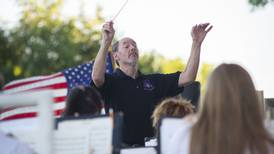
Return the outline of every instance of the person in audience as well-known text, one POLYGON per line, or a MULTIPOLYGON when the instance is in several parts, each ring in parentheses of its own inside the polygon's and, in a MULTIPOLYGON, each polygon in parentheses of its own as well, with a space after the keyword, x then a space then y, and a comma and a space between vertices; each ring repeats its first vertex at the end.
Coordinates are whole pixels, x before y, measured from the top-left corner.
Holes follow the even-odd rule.
POLYGON ((73 88, 69 93, 66 101, 66 105, 65 109, 63 113, 63 116, 72 116, 91 115, 96 115, 100 114, 101 110, 103 106, 103 101, 100 94, 95 88, 91 87, 78 86, 78 87, 73 88))
POLYGON ((175 97, 173 98, 168 98, 164 100, 158 105, 156 107, 152 114, 153 126, 156 129, 156 135, 158 131, 157 127, 158 128, 161 117, 180 117, 182 118, 187 115, 191 113, 194 113, 194 106, 187 100, 180 97, 176 98, 175 97))
POLYGON ((35 152, 31 149, 27 146, 29 145, 23 143, 19 141, 15 138, 5 135, 4 133, 0 131, 0 153, 3 154, 35 154, 35 152))
POLYGON ((181 127, 174 134, 168 147, 168 154, 269 154, 274 153, 274 141, 267 131, 264 126, 263 116, 253 82, 248 72, 240 66, 236 64, 221 64, 214 70, 209 79, 205 95, 197 114, 195 118, 190 118, 188 117, 183 119, 181 127))

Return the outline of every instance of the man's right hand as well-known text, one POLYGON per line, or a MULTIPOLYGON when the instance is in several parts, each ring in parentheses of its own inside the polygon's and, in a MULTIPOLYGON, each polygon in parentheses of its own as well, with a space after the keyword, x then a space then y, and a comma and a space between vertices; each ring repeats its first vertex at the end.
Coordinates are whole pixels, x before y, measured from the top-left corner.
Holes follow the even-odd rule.
POLYGON ((105 80, 106 61, 106 57, 108 52, 109 47, 111 44, 112 40, 114 36, 115 31, 113 27, 113 22, 111 21, 105 23, 102 28, 102 35, 101 46, 98 52, 93 65, 92 78, 93 81, 96 86, 96 87, 100 87, 104 84, 105 80))
POLYGON ((113 27, 113 23, 114 22, 110 21, 108 22, 107 22, 103 25, 102 30, 102 46, 105 46, 106 47, 110 46, 115 33, 115 31, 113 27))

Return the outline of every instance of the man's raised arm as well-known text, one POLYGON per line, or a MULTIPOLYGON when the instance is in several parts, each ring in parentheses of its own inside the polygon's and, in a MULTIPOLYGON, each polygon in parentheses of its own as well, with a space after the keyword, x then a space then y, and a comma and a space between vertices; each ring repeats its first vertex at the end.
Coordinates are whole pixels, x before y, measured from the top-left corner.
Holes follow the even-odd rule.
POLYGON ((106 57, 114 35, 115 31, 113 27, 113 23, 111 20, 110 22, 106 22, 103 26, 102 31, 102 38, 101 45, 94 62, 92 74, 92 79, 97 88, 103 85, 105 80, 106 61, 106 57))
POLYGON ((208 26, 211 24, 207 23, 203 23, 205 24, 201 24, 193 26, 191 31, 191 35, 193 40, 190 57, 189 57, 187 65, 185 70, 180 75, 179 81, 178 82, 178 86, 180 86, 180 87, 192 82, 195 81, 195 77, 196 78, 199 65, 200 57, 200 52, 202 43, 208 32, 211 30, 212 26, 208 26))

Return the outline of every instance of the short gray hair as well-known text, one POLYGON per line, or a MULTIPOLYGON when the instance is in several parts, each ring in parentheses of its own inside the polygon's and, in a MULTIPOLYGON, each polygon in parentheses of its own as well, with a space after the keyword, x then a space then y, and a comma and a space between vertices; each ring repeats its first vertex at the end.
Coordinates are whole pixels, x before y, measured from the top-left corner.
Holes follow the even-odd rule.
POLYGON ((119 43, 119 41, 115 42, 112 46, 112 51, 114 52, 118 51, 119 43))
MULTIPOLYGON (((117 52, 118 50, 119 45, 119 41, 115 42, 112 46, 112 52, 117 52)), ((119 65, 118 61, 115 61, 115 62, 119 67, 119 65)))

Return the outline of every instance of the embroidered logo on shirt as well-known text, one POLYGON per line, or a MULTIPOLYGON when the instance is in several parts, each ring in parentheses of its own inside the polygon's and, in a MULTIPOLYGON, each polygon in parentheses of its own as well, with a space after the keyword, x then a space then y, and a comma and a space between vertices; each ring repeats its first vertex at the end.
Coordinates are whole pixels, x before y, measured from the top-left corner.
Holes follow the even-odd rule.
POLYGON ((151 81, 147 79, 143 81, 143 86, 144 90, 147 90, 151 91, 155 88, 154 87, 151 82, 151 81))

